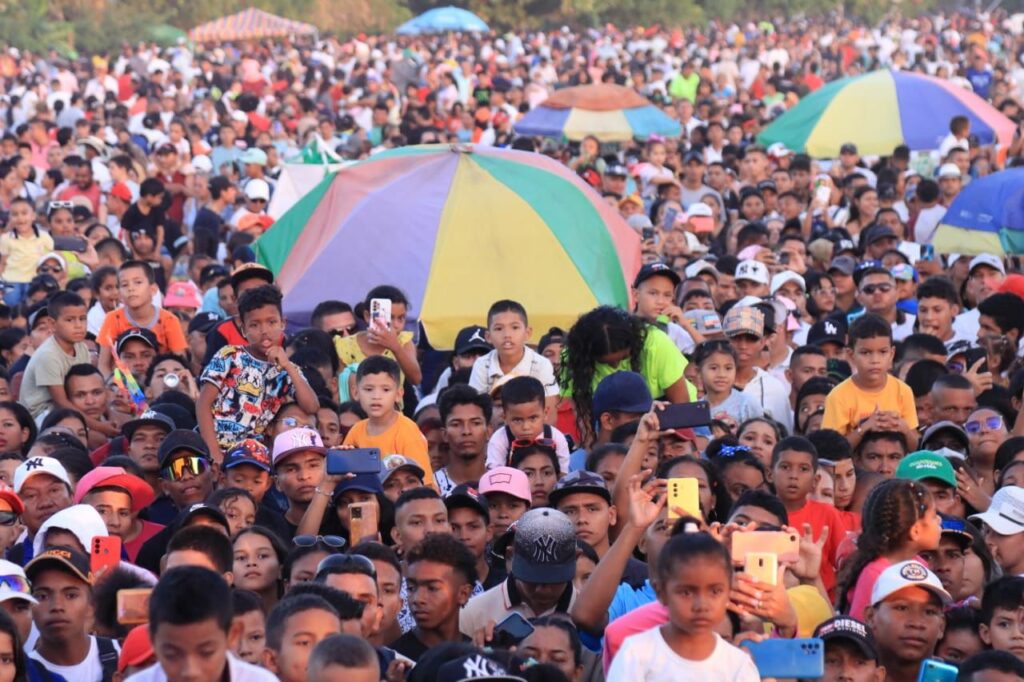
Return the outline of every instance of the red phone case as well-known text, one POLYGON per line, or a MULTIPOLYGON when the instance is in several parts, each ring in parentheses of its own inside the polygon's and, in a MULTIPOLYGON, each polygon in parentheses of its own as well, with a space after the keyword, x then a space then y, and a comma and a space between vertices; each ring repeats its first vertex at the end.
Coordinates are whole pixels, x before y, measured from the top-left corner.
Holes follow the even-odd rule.
POLYGON ((121 559, 121 547, 122 543, 120 538, 115 536, 109 536, 105 537, 97 537, 93 538, 90 557, 90 569, 94 574, 105 568, 107 572, 117 567, 121 559))

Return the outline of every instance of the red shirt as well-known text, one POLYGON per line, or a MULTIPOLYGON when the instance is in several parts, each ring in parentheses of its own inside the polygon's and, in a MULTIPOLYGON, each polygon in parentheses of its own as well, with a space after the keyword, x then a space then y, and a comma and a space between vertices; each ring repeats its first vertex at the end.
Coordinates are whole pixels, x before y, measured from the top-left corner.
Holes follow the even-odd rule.
POLYGON ((831 594, 834 590, 836 585, 836 574, 835 570, 837 551, 839 545, 845 537, 850 522, 842 516, 841 512, 831 505, 815 501, 808 501, 799 511, 788 511, 789 525, 802 532, 804 523, 810 525, 815 539, 819 538, 823 528, 829 527, 829 534, 824 547, 821 565, 821 577, 826 588, 831 594))
POLYGON ((129 542, 122 544, 128 556, 130 562, 134 563, 141 548, 144 543, 164 529, 165 526, 148 521, 142 520, 143 527, 138 536, 129 542))

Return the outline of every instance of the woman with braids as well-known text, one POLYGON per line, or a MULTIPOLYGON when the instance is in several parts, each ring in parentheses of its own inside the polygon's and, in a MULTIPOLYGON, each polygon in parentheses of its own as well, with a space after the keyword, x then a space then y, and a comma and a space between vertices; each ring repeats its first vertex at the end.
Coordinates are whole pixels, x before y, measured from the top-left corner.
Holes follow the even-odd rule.
POLYGON ((576 420, 584 446, 590 446, 595 435, 593 426, 592 400, 594 389, 603 378, 617 371, 635 371, 645 378, 653 397, 677 404, 695 399, 695 390, 684 377, 687 361, 666 333, 621 309, 610 306, 601 306, 581 316, 569 331, 565 339, 559 382, 563 396, 572 398, 576 411, 576 420))
POLYGON ((937 549, 941 538, 941 523, 931 493, 920 483, 903 479, 890 479, 877 486, 868 496, 862 511, 862 532, 857 541, 857 549, 845 562, 839 575, 837 589, 837 610, 863 621, 875 581, 889 565, 916 558, 922 552, 937 549))

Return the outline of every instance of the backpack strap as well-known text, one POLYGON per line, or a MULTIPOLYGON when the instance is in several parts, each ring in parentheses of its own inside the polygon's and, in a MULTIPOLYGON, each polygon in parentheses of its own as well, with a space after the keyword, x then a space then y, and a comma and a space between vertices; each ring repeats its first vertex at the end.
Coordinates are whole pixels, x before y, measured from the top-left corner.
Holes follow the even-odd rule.
POLYGON ((117 671, 118 661, 119 655, 111 639, 97 636, 96 638, 103 674, 103 682, 113 682, 114 675, 117 671))

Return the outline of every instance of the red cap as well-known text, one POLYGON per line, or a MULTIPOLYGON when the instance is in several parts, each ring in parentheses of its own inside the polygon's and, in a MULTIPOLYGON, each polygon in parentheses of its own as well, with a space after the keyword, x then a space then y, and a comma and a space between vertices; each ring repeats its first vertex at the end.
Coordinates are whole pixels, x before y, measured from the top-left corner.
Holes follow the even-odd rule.
POLYGON ((132 194, 130 188, 125 183, 117 182, 113 184, 108 193, 110 195, 120 199, 127 203, 132 203, 132 194))
POLYGON ((154 494, 151 486, 142 479, 131 474, 121 467, 100 466, 95 468, 86 474, 80 479, 75 491, 74 500, 76 504, 80 503, 85 496, 95 488, 110 487, 122 488, 127 491, 132 501, 132 511, 136 513, 149 506, 154 501, 154 494))
POLYGON ((683 441, 696 443, 697 438, 695 432, 690 428, 682 428, 671 431, 671 432, 683 441))
POLYGON ((1016 274, 1008 274, 997 290, 1003 293, 1010 293, 1020 298, 1024 299, 1024 275, 1016 274))
POLYGON ((143 663, 155 655, 152 646, 147 625, 136 625, 127 635, 122 645, 118 661, 118 672, 123 674, 129 666, 136 666, 143 663))
POLYGON ((0 498, 8 503, 14 512, 20 515, 24 512, 24 505, 21 499, 15 491, 9 485, 0 482, 0 498))

